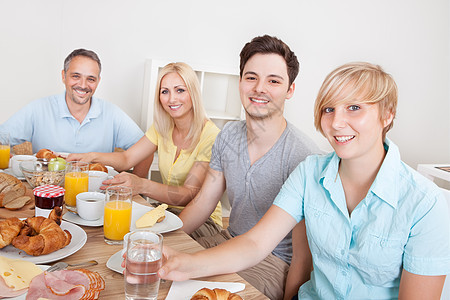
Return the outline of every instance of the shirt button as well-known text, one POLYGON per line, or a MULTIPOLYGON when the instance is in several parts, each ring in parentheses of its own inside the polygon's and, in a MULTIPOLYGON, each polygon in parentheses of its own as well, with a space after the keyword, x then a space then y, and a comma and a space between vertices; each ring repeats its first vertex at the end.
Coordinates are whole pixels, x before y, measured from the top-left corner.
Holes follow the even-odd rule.
POLYGON ((344 255, 345 254, 345 250, 341 250, 341 255, 344 255))
POLYGON ((345 276, 347 276, 347 272, 346 271, 342 271, 342 275, 345 276))
POLYGON ((316 211, 314 214, 315 217, 319 217, 319 212, 316 211))

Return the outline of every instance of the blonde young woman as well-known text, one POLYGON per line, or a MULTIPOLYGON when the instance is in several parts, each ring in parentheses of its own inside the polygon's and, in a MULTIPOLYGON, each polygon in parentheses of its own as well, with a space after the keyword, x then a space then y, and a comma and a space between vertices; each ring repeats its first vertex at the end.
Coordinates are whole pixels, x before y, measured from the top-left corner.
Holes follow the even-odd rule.
MULTIPOLYGON (((183 62, 169 64, 162 68, 158 77, 154 105, 154 122, 143 137, 133 146, 124 152, 104 153, 93 152, 81 154, 70 154, 67 160, 78 160, 90 162, 99 162, 113 167, 117 170, 127 170, 146 158, 158 151, 158 162, 163 184, 148 179, 140 178, 124 171, 112 179, 103 183, 109 185, 122 185, 131 186, 134 194, 141 194, 163 203, 173 206, 173 210, 177 213, 194 198, 200 189, 206 174, 211 155, 211 149, 219 130, 212 121, 208 119, 202 104, 198 79, 191 67, 183 62)), ((220 203, 207 222, 211 226, 222 226, 221 209, 220 203)))
POLYGON ((439 299, 443 286, 446 274, 450 273, 450 245, 448 212, 445 200, 438 187, 402 162, 397 146, 386 137, 396 113, 397 101, 397 88, 393 78, 378 66, 367 63, 351 63, 338 68, 328 75, 319 92, 315 106, 315 126, 327 139, 335 151, 327 155, 311 155, 291 173, 271 207, 260 221, 251 230, 216 247, 192 254, 184 254, 165 248, 165 254, 168 260, 158 273, 162 279, 180 280, 222 273, 235 272, 249 267, 262 260, 297 223, 305 219, 307 237, 312 256, 313 268, 310 280, 303 284, 298 274, 303 274, 304 268, 311 271, 311 266, 303 260, 300 248, 307 244, 305 239, 295 241, 299 236, 293 236, 293 250, 300 257, 293 259, 286 288, 285 299, 297 298, 304 299, 439 299))

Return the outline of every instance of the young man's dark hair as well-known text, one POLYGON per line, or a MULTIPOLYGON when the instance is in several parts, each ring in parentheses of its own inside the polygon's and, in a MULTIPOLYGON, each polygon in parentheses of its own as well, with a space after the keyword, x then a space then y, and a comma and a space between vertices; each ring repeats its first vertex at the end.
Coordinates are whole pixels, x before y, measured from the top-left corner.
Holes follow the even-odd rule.
POLYGON ((254 37, 250 42, 246 43, 242 50, 240 54, 240 77, 242 77, 244 67, 247 62, 253 55, 258 54, 277 54, 283 57, 286 63, 287 67, 287 71, 289 78, 289 87, 293 83, 298 74, 299 70, 299 64, 298 60, 296 56, 284 42, 277 38, 267 35, 254 37))

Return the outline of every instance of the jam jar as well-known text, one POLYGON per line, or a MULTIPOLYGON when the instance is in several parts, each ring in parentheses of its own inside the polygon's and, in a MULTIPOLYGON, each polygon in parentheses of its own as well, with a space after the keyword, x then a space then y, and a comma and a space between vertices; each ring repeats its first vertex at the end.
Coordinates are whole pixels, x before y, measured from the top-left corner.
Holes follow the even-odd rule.
POLYGON ((62 187, 55 185, 42 185, 34 188, 33 192, 35 199, 35 216, 40 216, 47 217, 54 207, 58 206, 62 208, 65 191, 62 187))

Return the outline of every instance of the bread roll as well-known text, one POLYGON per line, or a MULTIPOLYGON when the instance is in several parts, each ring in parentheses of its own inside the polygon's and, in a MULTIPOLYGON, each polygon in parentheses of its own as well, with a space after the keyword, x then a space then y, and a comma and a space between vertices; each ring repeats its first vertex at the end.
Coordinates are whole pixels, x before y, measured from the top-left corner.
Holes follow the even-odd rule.
POLYGON ((191 298, 191 300, 242 300, 242 298, 238 295, 234 293, 232 293, 224 289, 222 289, 216 288, 212 290, 208 288, 202 288, 194 294, 191 298))
POLYGON ((108 170, 105 165, 104 165, 100 163, 90 163, 89 166, 89 170, 96 171, 102 171, 108 173, 108 170))
POLYGON ((53 158, 56 158, 57 156, 54 152, 48 149, 41 149, 36 153, 36 157, 39 159, 46 159, 44 160, 49 161, 53 158))

